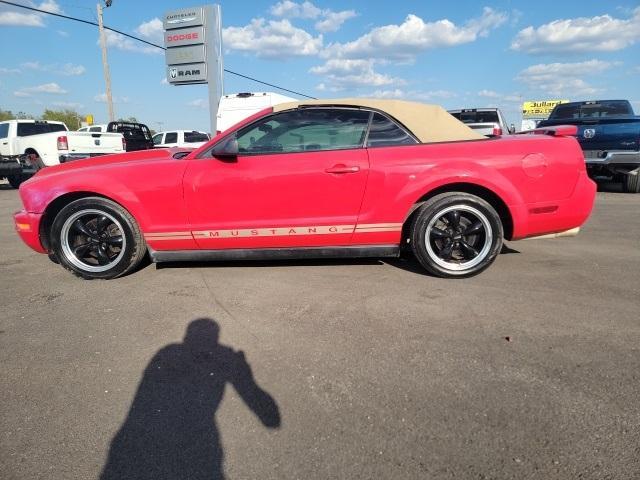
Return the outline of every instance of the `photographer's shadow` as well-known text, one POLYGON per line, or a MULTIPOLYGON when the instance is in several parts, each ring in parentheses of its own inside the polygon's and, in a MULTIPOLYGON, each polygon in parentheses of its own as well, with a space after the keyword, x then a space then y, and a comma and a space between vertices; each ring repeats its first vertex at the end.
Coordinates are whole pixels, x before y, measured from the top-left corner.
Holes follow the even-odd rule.
POLYGON ((215 415, 222 398, 226 384, 230 382, 247 405, 267 428, 280 427, 279 409, 274 399, 257 385, 243 352, 218 343, 219 327, 212 319, 196 319, 189 324, 183 343, 167 345, 157 353, 146 368, 126 420, 112 441, 107 461, 101 475, 101 480, 151 480, 172 479, 211 480, 223 478, 223 451, 215 419, 215 415))

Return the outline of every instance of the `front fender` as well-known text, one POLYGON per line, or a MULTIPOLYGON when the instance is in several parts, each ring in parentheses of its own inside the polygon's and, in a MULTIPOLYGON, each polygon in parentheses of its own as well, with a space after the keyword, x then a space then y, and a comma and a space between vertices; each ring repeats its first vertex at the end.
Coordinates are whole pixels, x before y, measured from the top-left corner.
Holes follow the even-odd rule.
POLYGON ((62 196, 69 194, 85 193, 89 195, 97 195, 113 200, 127 210, 134 218, 143 231, 149 226, 150 220, 137 194, 116 178, 99 172, 84 172, 80 179, 76 176, 65 176, 63 172, 40 177, 36 176, 20 185, 20 194, 26 211, 30 213, 43 214, 49 205, 62 196))

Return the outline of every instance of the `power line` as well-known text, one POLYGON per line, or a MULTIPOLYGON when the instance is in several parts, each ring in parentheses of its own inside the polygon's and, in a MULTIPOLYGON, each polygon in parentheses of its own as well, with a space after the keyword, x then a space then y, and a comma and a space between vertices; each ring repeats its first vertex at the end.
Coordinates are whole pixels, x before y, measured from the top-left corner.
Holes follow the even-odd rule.
MULTIPOLYGON (((98 27, 98 23, 91 21, 65 15, 19 4, 4 0, 0 0, 1 3, 25 9, 74 21, 98 27)), ((300 96, 312 99, 317 98, 302 93, 260 80, 250 76, 226 69, 224 69, 224 72, 246 79, 265 85, 300 96)), ((163 50, 167 49, 162 46, 135 36, 107 26, 105 25, 103 28, 132 39, 163 50)))

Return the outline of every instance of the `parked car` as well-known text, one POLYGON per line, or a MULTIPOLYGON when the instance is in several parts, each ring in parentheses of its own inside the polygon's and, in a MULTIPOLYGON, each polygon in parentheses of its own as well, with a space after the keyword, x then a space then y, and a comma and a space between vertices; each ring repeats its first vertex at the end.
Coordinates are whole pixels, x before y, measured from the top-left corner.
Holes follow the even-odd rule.
POLYGON ((210 140, 210 135, 204 132, 189 130, 174 130, 170 131, 156 133, 153 137, 154 146, 157 148, 179 147, 186 148, 198 148, 210 140))
POLYGON ((107 126, 106 132, 116 132, 122 134, 126 142, 126 151, 128 152, 155 148, 153 142, 149 128, 144 124, 140 123, 115 121, 117 122, 110 122, 107 126))
POLYGON ((52 254, 62 266, 84 278, 113 278, 131 271, 148 252, 153 261, 281 259, 319 257, 398 257, 403 246, 409 246, 424 269, 441 277, 464 277, 479 273, 490 265, 501 250, 503 238, 514 240, 546 234, 574 235, 592 211, 596 190, 595 183, 588 178, 573 126, 553 127, 531 134, 489 139, 471 130, 437 106, 391 100, 348 99, 288 103, 265 109, 192 152, 161 149, 93 159, 43 170, 20 187, 24 209, 15 215, 17 233, 35 251, 52 254))
POLYGON ((243 92, 241 93, 225 95, 221 98, 218 108, 217 117, 217 133, 224 131, 241 121, 266 108, 274 106, 278 104, 295 101, 295 99, 290 97, 270 92, 243 92))
POLYGON ((587 169, 592 178, 605 176, 621 182, 626 192, 640 193, 640 116, 635 116, 632 106, 627 100, 597 100, 565 103, 557 105, 551 113, 548 119, 541 122, 540 127, 562 124, 569 124, 578 126, 578 140, 583 150, 587 169))
POLYGON ((17 188, 22 181, 39 169, 78 159, 108 154, 124 152, 125 148, 123 136, 116 133, 94 133, 69 131, 64 123, 52 121, 24 120, 10 120, 0 123, 0 155, 3 173, 0 175, 7 177, 12 186, 17 188), (14 162, 20 165, 19 173, 15 170, 14 162), (12 171, 7 171, 7 166, 12 171))
POLYGON ((515 133, 515 125, 508 126, 506 121, 501 111, 497 108, 475 108, 473 109, 465 109, 449 110, 448 112, 457 119, 469 127, 482 135, 489 136, 500 136, 509 133, 515 133))

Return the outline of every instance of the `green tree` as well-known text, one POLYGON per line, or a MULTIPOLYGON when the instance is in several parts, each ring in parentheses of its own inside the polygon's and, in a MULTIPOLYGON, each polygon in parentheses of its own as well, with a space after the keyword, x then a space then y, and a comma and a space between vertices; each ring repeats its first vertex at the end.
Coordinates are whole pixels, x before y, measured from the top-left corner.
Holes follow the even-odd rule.
POLYGON ((0 109, 0 121, 11 120, 16 118, 14 114, 10 111, 7 110, 7 111, 0 109))
POLYGON ((70 130, 77 130, 81 125, 82 118, 80 114, 73 110, 68 109, 60 110, 53 110, 45 109, 45 110, 42 116, 42 120, 59 121, 64 122, 70 130))

